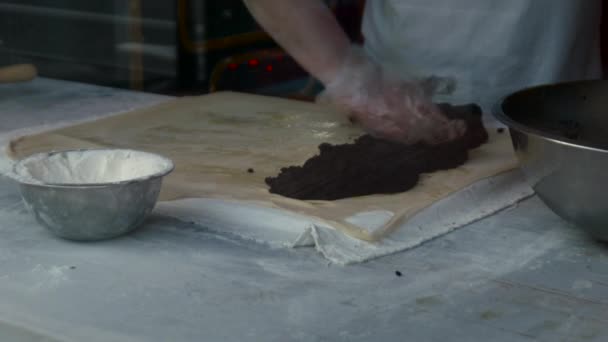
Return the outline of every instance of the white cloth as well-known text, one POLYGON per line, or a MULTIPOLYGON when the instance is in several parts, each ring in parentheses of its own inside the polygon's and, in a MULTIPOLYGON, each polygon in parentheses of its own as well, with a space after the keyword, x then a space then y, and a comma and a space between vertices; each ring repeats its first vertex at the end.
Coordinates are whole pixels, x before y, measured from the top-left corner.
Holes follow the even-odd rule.
MULTIPOLYGON (((188 222, 194 222, 222 234, 227 234, 269 245, 276 248, 287 247, 314 247, 332 263, 344 265, 362 262, 419 246, 423 243, 478 220, 491 215, 532 195, 533 191, 524 180, 518 169, 498 176, 482 180, 434 204, 403 224, 396 232, 379 242, 371 243, 353 238, 335 229, 313 221, 308 218, 276 209, 270 209, 248 204, 237 204, 214 199, 189 199, 158 203, 155 210, 159 214, 176 218, 188 222)), ((380 228, 391 216, 390 212, 376 211, 356 214, 349 221, 372 231, 380 228)))
POLYGON ((601 0, 381 0, 367 1, 363 24, 366 51, 379 63, 394 73, 400 74, 404 77, 426 77, 431 76, 455 78, 456 88, 452 94, 439 96, 437 100, 458 104, 474 102, 480 104, 486 112, 502 97, 511 92, 527 86, 573 80, 601 78, 601 68, 599 38, 600 32, 601 0))

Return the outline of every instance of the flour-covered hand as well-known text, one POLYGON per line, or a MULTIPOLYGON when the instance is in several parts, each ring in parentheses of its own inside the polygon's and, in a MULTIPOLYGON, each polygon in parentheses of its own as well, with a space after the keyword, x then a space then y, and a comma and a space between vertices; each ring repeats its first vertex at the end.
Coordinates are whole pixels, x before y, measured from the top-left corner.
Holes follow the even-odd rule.
POLYGON ((466 126, 462 120, 449 120, 432 101, 431 96, 432 87, 425 86, 425 83, 414 80, 399 80, 384 72, 380 67, 376 65, 359 49, 354 48, 341 69, 331 81, 325 84, 326 90, 319 96, 319 101, 331 104, 347 114, 351 119, 359 124, 369 133, 378 137, 410 144, 421 142, 435 144, 452 140, 464 134, 466 126))

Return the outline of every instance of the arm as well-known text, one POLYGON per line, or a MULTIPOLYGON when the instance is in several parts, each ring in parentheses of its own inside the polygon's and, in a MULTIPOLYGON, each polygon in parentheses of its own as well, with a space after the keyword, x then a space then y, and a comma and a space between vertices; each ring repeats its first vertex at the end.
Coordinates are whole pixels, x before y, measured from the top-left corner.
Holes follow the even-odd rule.
POLYGON ((429 95, 417 80, 396 80, 386 73, 366 55, 362 49, 353 47, 331 12, 321 0, 244 0, 252 14, 264 29, 305 69, 324 84, 325 90, 320 99, 348 114, 350 118, 362 125, 368 133, 391 140, 412 144, 422 141, 434 144, 454 139, 463 134, 466 129, 464 122, 448 120, 432 102, 429 95))
POLYGON ((332 80, 345 59, 350 47, 350 41, 327 6, 320 0, 245 0, 245 4, 258 22, 296 61, 312 75, 325 84, 332 80))

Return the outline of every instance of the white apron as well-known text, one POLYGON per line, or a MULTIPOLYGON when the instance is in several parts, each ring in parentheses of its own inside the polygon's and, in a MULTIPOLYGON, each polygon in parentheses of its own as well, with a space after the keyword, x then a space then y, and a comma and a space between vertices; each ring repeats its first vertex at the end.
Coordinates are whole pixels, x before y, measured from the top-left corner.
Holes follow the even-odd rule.
POLYGON ((439 95, 436 101, 447 101, 457 104, 473 102, 480 104, 486 112, 502 97, 513 91, 527 86, 571 80, 593 79, 601 77, 600 48, 599 44, 601 0, 368 0, 363 23, 366 51, 380 64, 403 77, 453 77, 457 86, 450 95, 439 95))

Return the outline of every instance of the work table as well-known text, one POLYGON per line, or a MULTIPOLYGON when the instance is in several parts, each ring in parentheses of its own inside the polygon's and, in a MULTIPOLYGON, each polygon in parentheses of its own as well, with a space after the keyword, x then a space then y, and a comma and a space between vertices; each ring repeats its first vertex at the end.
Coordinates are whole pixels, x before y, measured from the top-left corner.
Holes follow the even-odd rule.
MULTIPOLYGON (((21 203, 16 184, 0 176, 0 337, 25 336, 33 331, 65 341, 293 341, 383 341, 387 340, 428 341, 603 341, 608 340, 608 246, 596 242, 552 213, 536 196, 506 210, 427 243, 414 249, 353 266, 332 266, 312 248, 276 249, 203 227, 154 214, 143 228, 125 237, 98 243, 78 243, 57 239, 37 224, 21 203)), ((169 97, 39 78, 31 83, 0 86, 0 133, 64 121, 82 120, 109 113, 139 108, 166 101, 169 97)))

